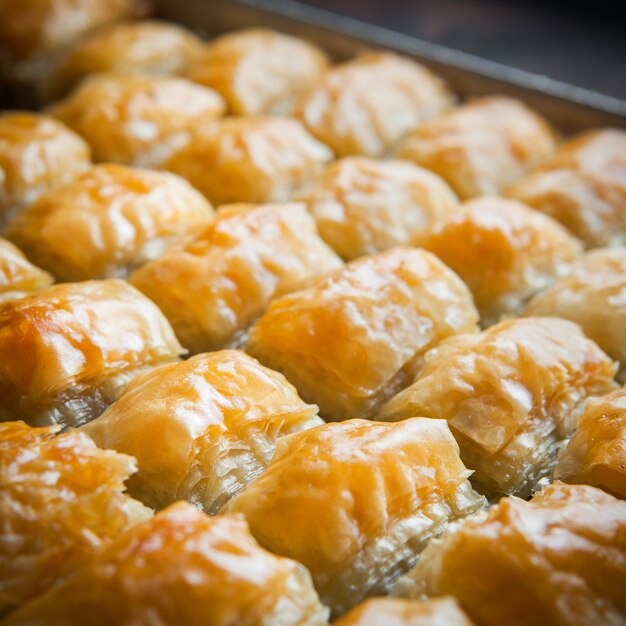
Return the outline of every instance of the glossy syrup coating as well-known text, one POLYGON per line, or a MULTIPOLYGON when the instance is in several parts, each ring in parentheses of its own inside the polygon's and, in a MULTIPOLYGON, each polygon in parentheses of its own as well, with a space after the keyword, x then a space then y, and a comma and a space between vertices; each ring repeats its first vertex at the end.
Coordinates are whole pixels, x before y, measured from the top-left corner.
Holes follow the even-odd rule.
POLYGON ((103 164, 94 167, 65 184, 57 186, 40 195, 38 199, 24 210, 5 230, 5 236, 19 246, 32 261, 49 271, 60 281, 76 281, 94 278, 126 277, 137 267, 162 255, 167 249, 190 240, 209 225, 213 219, 213 209, 202 195, 181 178, 165 172, 156 172, 112 164, 103 164))
POLYGON ((335 616, 341 615, 367 596, 385 594, 398 577, 412 566, 427 540, 443 531, 449 521, 475 511, 485 505, 483 499, 471 489, 467 477, 471 474, 460 460, 458 447, 444 421, 416 418, 393 424, 357 420, 328 424, 279 439, 270 466, 225 506, 225 513, 242 513, 260 544, 271 551, 299 561, 309 569, 321 598, 335 616))
POLYGON ((180 146, 184 145, 198 125, 215 120, 224 113, 225 104, 218 92, 178 77, 166 76, 95 74, 87 78, 65 99, 54 104, 48 109, 51 114, 65 123, 87 140, 92 149, 94 160, 98 162, 113 162, 132 165, 158 167, 180 146))
POLYGON ((317 235, 314 222, 302 204, 232 205, 219 209, 215 222, 192 242, 185 246, 171 251, 159 259, 142 267, 131 278, 132 283, 156 303, 166 315, 182 343, 193 353, 240 345, 244 342, 248 328, 267 308, 273 298, 308 285, 313 278, 341 267, 341 261, 317 235))
POLYGON ((524 318, 504 321, 479 334, 459 336, 444 343, 427 355, 425 364, 414 383, 389 401, 382 409, 379 418, 393 421, 416 415, 446 419, 459 444, 463 461, 476 472, 471 479, 478 490, 491 497, 507 493, 527 498, 540 479, 549 475, 556 464, 558 447, 574 432, 578 416, 587 398, 612 391, 617 386, 613 379, 616 367, 609 357, 573 323, 555 318, 524 318))
POLYGON ((55 285, 24 298, 0 303, 0 354, 12 356, 0 360, 0 420, 23 419, 34 426, 58 423, 64 426, 78 426, 96 417, 117 397, 126 383, 139 372, 153 366, 175 360, 184 352, 167 321, 155 304, 121 279, 55 285))
POLYGON ((41 193, 56 184, 67 181, 77 174, 86 170, 91 164, 89 147, 85 141, 62 123, 48 116, 24 112, 11 112, 0 115, 0 229, 41 193))
POLYGON ((185 73, 187 78, 212 88, 219 92, 227 101, 230 112, 237 115, 288 115, 292 113, 297 99, 320 80, 327 68, 328 62, 326 55, 318 48, 301 39, 265 29, 250 29, 223 35, 212 41, 198 60, 191 64, 185 73))
POLYGON ((394 160, 383 161, 362 157, 346 157, 331 164, 316 182, 311 192, 302 197, 316 221, 320 234, 342 258, 349 260, 383 251, 398 245, 406 244, 417 235, 433 220, 448 214, 457 206, 458 200, 445 181, 437 176, 409 162, 394 160))
POLYGON ((338 156, 361 155, 374 157, 383 155, 408 133, 423 123, 437 116, 451 105, 454 98, 441 79, 424 67, 411 60, 389 53, 369 53, 334 68, 327 73, 315 88, 310 91, 298 105, 296 115, 301 118, 312 134, 331 147, 338 156))
POLYGON ((280 374, 266 368, 242 352, 233 349, 199 355, 187 361, 157 367, 132 381, 119 399, 98 418, 82 428, 98 445, 134 456, 138 462, 139 471, 129 482, 129 491, 137 498, 155 508, 161 508, 179 499, 186 499, 209 513, 216 513, 230 497, 263 471, 270 461, 278 438, 287 434, 320 425, 324 422, 317 416, 317 408, 300 400, 294 387, 280 374))
POLYGON ((397 587, 400 594, 412 596, 454 595, 476 626, 554 626, 621 625, 626 622, 626 597, 623 592, 626 575, 626 503, 592 487, 554 482, 528 502, 512 497, 503 499, 487 512, 469 517, 458 529, 451 529, 439 539, 433 540, 423 553, 417 566, 397 587))
POLYGON ((0 238, 0 301, 20 297, 40 290, 52 284, 52 276, 29 262, 20 250, 7 240, 0 238))
POLYGON ((275 300, 251 330, 246 350, 265 364, 283 373, 297 388, 302 398, 319 406, 321 415, 328 420, 374 417, 384 402, 410 383, 424 353, 442 340, 455 334, 475 331, 478 316, 468 289, 457 276, 430 253, 416 249, 399 247, 383 253, 351 262, 343 268, 316 280, 309 288, 275 300))
POLYGON ((23 422, 0 422, 0 565, 0 615, 32 598, 90 560, 96 552, 131 525, 149 518, 151 511, 124 493, 124 481, 137 469, 132 457, 100 449, 85 435, 75 430, 56 435, 58 427, 32 428, 23 422))
POLYGON ((321 605, 305 568, 296 562, 270 554, 256 543, 242 520, 225 517, 209 517, 188 504, 178 503, 157 514, 150 520, 127 531, 76 574, 11 616, 5 626, 82 626, 88 618, 90 626, 133 626, 148 624, 152 626, 318 626, 326 625, 327 610, 321 605))
POLYGON ((626 131, 616 129, 604 129, 585 133, 565 143, 545 164, 510 187, 506 193, 557 219, 590 247, 619 246, 626 244, 626 131))
POLYGON ((214 205, 238 202, 262 203, 267 202, 286 202, 304 186, 315 178, 332 158, 331 151, 311 136, 297 120, 289 118, 270 117, 226 118, 196 129, 187 145, 175 153, 164 167, 185 178, 206 195, 214 205))
POLYGON ((471 101, 420 127, 407 137, 397 152, 398 157, 411 160, 445 178, 461 198, 466 199, 482 195, 493 195, 551 155, 555 149, 555 137, 545 121, 521 102, 510 98, 492 96, 471 101))
POLYGON ((557 278, 567 273, 572 262, 582 254, 582 244, 556 221, 515 201, 494 197, 484 197, 465 203, 457 210, 435 221, 414 239, 413 243, 434 253, 461 277, 471 290, 483 324, 488 325, 495 323, 503 316, 519 315, 530 297, 548 286, 557 278))

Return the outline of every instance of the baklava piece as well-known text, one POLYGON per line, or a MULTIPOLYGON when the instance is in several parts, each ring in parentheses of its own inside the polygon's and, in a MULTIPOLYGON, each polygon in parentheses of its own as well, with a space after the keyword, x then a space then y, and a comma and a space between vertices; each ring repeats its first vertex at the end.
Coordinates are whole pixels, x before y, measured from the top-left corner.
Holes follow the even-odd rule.
POLYGON ((555 137, 545 121, 519 101, 503 97, 488 97, 472 101, 427 124, 420 127, 405 140, 396 154, 400 157, 408 159, 438 174, 447 180, 461 198, 466 199, 478 196, 495 194, 551 155, 555 149, 555 137))
POLYGON ((302 204, 276 205, 233 205, 221 208, 214 223, 191 243, 171 251, 159 259, 140 268, 131 278, 131 282, 157 304, 166 315, 184 346, 194 353, 243 345, 249 327, 267 308, 273 298, 306 286, 313 278, 341 267, 341 261, 318 236, 314 222, 302 204))
POLYGON ((578 326, 568 321, 552 318, 526 318, 504 321, 481 333, 453 338, 429 353, 415 383, 400 393, 382 408, 379 419, 398 420, 416 415, 446 419, 461 448, 461 457, 466 465, 476 471, 471 480, 479 491, 490 497, 506 494, 528 497, 541 479, 550 475, 557 461, 557 449, 574 431, 584 403, 590 396, 608 393, 617 387, 613 379, 615 366, 608 356, 592 341, 585 337, 578 326))
POLYGON ((5 300, 18 298, 49 286, 52 282, 52 277, 46 272, 30 263, 18 248, 5 239, 0 238, 0 303, 5 300))
POLYGON ((215 89, 226 99, 230 113, 238 115, 288 115, 292 113, 296 100, 319 81, 327 68, 328 62, 324 53, 316 47, 298 38, 264 29, 252 29, 223 35, 210 43, 200 58, 189 67, 184 75, 189 79, 215 89))
POLYGON ((490 325, 497 322, 504 316, 520 315, 530 297, 548 286, 557 278, 567 273, 572 262, 582 254, 582 246, 569 232, 556 221, 515 201, 492 197, 486 197, 467 202, 455 211, 433 223, 412 242, 434 253, 461 277, 471 290, 483 324, 490 325))
POLYGON ((59 281, 76 281, 94 278, 126 277, 139 266, 160 256, 170 247, 190 241, 210 224, 213 218, 213 209, 204 197, 184 180, 172 174, 138 169, 112 164, 103 164, 92 168, 64 185, 60 185, 44 193, 21 213, 5 230, 5 236, 21 248, 32 262, 51 272, 59 281))
POLYGON ((209 517, 188 504, 178 503, 124 533, 93 560, 74 575, 28 604, 9 618, 4 626, 83 626, 87 621, 92 626, 134 626, 151 624, 157 626, 322 626, 327 623, 327 609, 321 605, 312 585, 310 575, 302 565, 288 559, 278 557, 262 549, 251 536, 244 521, 225 517, 209 517))
POLYGON ((166 76, 96 74, 87 78, 65 99, 49 107, 49 112, 84 137, 91 147, 96 162, 112 162, 140 166, 159 167, 174 152, 188 141, 198 125, 215 120, 223 114, 225 106, 222 98, 214 91, 181 78, 166 76))
POLYGON ((507 190, 508 195, 518 199, 558 220, 590 247, 619 246, 626 244, 626 131, 614 129, 605 129, 584 134, 564 144, 556 154, 544 165, 519 181, 507 190))
POLYGON ((400 247, 392 250, 351 262, 343 268, 316 280, 309 288, 275 300, 251 330, 246 350, 265 364, 283 373, 296 387, 304 400, 319 405, 321 415, 328 420, 374 417, 384 402, 411 382, 425 352, 442 340, 455 334, 475 331, 478 316, 468 289, 459 278, 433 255, 422 250, 400 247))
POLYGON ((59 121, 43 115, 22 112, 0 114, 0 229, 20 212, 22 208, 32 202, 41 193, 56 184, 67 181, 77 174, 84 171, 90 167, 90 149, 85 141, 59 121))
POLYGON ((78 426, 96 417, 119 396, 124 386, 137 374, 159 364, 176 360, 183 351, 166 319, 155 304, 122 280, 108 280, 56 285, 24 298, 0 303, 0 354, 12 357, 0 359, 0 421, 23 419, 33 425, 60 424, 64 426, 78 426))
POLYGON ((471 474, 460 460, 458 447, 444 421, 416 418, 393 424, 357 420, 328 424, 280 439, 270 466, 225 506, 225 513, 243 513, 254 536, 266 549, 301 562, 309 569, 321 598, 335 616, 342 614, 367 596, 386 593, 399 575, 409 570, 427 541, 444 530, 448 522, 484 507, 484 500, 470 486, 467 477, 471 474))
POLYGON ((184 177, 207 196, 216 205, 237 202, 261 203, 266 202, 286 202, 322 171, 324 165, 332 159, 331 151, 312 137, 297 120, 289 118, 269 117, 241 118, 226 119, 195 129, 191 140, 165 164, 165 168, 184 177))
POLYGON ((406 244, 423 230, 432 220, 446 215, 457 206, 458 200, 445 181, 434 174, 409 162, 376 160, 363 157, 346 157, 330 165, 317 182, 312 191, 302 197, 316 221, 321 236, 344 259, 349 260, 383 251, 398 245, 406 244))
POLYGON ((505 498, 487 512, 470 517, 456 529, 451 528, 439 539, 433 540, 422 554, 417 566, 398 586, 397 593, 414 597, 448 595, 455 596, 463 609, 478 626, 543 626, 622 625, 626 619, 626 596, 623 589, 626 576, 626 503, 592 487, 553 483, 528 502, 515 498, 505 498))
POLYGON ((127 456, 99 449, 87 436, 74 430, 55 436, 59 427, 33 428, 21 422, 0 422, 0 557, 0 614, 17 607, 58 582, 69 573, 89 561, 97 551, 131 525, 149 518, 150 510, 124 494, 124 482, 136 469, 134 460, 127 456))

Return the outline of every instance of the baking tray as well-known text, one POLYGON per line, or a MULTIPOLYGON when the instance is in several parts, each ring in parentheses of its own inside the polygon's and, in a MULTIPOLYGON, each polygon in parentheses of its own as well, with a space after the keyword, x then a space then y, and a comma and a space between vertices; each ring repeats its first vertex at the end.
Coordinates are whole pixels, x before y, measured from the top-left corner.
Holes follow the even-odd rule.
POLYGON ((226 31, 255 26, 268 27, 308 39, 323 48, 337 61, 345 60, 364 50, 375 48, 394 51, 419 61, 441 75, 455 92, 462 97, 501 94, 519 98, 544 115, 563 133, 571 133, 595 127, 608 126, 626 128, 626 102, 618 99, 480 58, 442 46, 290 0, 156 0, 157 13, 160 17, 180 23, 206 36, 213 36, 226 31))

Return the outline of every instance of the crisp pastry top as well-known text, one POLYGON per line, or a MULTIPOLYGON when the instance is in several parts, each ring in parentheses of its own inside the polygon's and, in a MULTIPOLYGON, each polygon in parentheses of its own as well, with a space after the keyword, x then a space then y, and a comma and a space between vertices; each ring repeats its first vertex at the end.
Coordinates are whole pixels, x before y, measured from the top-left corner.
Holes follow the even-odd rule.
POLYGON ((346 157, 331 164, 316 182, 312 191, 302 197, 316 220, 321 236, 347 261, 407 243, 418 234, 434 219, 448 214, 458 203, 456 197, 445 181, 434 174, 409 162, 396 160, 377 160, 364 157, 346 157))
POLYGON ((75 430, 56 435, 58 427, 32 428, 21 422, 0 423, 0 551, 0 615, 36 595, 91 559, 93 554, 131 525, 149 518, 151 511, 126 495, 124 481, 137 467, 132 457, 100 449, 85 435, 75 430))
POLYGON ((173 155, 164 167, 187 179, 216 205, 235 202, 284 202, 321 172, 324 165, 332 159, 332 152, 308 133, 299 121, 290 118, 274 117, 227 118, 196 129, 187 145, 173 155))
POLYGON ((508 189, 507 193, 548 214, 561 222, 591 247, 610 245, 623 245, 626 241, 626 134, 625 130, 605 129, 585 133, 565 143, 552 158, 536 171, 525 177, 508 189))
POLYGON ((461 277, 471 290, 483 324, 489 325, 498 321, 504 315, 520 314, 525 304, 532 295, 548 286, 554 279, 567 273, 571 264, 582 252, 582 245, 567 230, 554 220, 515 201, 494 197, 484 197, 467 202, 458 209, 434 222, 414 239, 413 243, 434 253, 461 277))
POLYGON ((158 257, 170 247, 187 242, 210 224, 213 218, 213 209, 204 197, 184 180, 170 173, 149 171, 112 164, 103 164, 93 167, 64 185, 59 185, 42 194, 5 228, 5 235, 22 249, 31 260, 52 273, 60 281, 75 281, 93 278, 125 277, 135 268, 158 257))
POLYGON ((222 35, 210 43, 202 56, 185 71, 185 77, 217 90, 226 99, 230 112, 237 115, 291 114, 297 98, 317 83, 327 69, 328 61, 326 55, 316 47, 301 39, 265 29, 252 29, 222 35))
POLYGON ((328 145, 340 156, 352 155, 381 156, 388 151, 405 135, 421 124, 437 116, 452 104, 453 97, 441 79, 424 67, 409 59, 390 53, 370 53, 331 69, 313 89, 302 99, 297 108, 297 114, 316 137, 328 145))
POLYGON ((0 228, 19 212, 21 208, 34 200, 41 192, 57 183, 66 181, 78 173, 87 169, 90 165, 90 149, 86 142, 62 123, 48 116, 24 112, 13 112, 0 115, 0 228))
POLYGON ((528 502, 514 498, 504 498, 487 512, 470 517, 457 529, 451 529, 440 539, 433 540, 423 553, 417 566, 398 586, 398 592, 417 597, 424 593, 431 595, 454 595, 470 618, 479 626, 553 626, 557 624, 565 626, 623 624, 626 607, 624 584, 626 577, 626 503, 592 487, 554 482, 528 502))
POLYGON ((138 75, 95 74, 85 79, 67 98, 50 106, 48 111, 85 138, 92 148, 94 160, 115 162, 135 165, 158 166, 176 149, 185 143, 198 125, 214 120, 224 113, 225 104, 218 92, 179 77, 138 75))
POLYGON ((345 267, 319 278, 308 288, 275 300, 251 330, 247 350, 265 364, 284 373, 306 401, 318 404, 323 418, 337 420, 353 417, 373 417, 382 403, 412 380, 413 371, 422 354, 443 339, 452 335, 475 330, 478 316, 468 289, 461 280, 432 254, 413 248, 400 247, 348 263, 345 267))
POLYGON ((218 211, 216 221, 192 242, 185 246, 171 251, 135 272, 131 279, 133 284, 159 305, 173 326, 181 342, 194 353, 243 344, 249 326, 264 312, 273 298, 304 286, 315 277, 341 267, 341 261, 323 242, 316 233, 314 222, 302 204, 225 205, 218 211))
POLYGON ((407 137, 397 152, 398 156, 411 160, 435 172, 448 181, 460 197, 466 199, 481 195, 493 195, 551 155, 555 149, 555 137, 545 121, 520 101, 504 97, 492 96, 471 101, 420 127, 407 137))
POLYGON ((46 272, 35 266, 28 261, 20 250, 7 240, 0 238, 0 301, 21 296, 31 292, 38 291, 52 284, 52 277, 46 272))
POLYGON ((135 456, 140 470, 129 482, 129 492, 149 505, 160 508, 178 499, 186 499, 212 513, 216 512, 235 492, 261 472, 271 460, 278 437, 322 424, 315 406, 305 404, 282 375, 266 368, 241 351, 225 350, 196 356, 189 360, 156 368, 134 379, 126 388, 122 396, 98 418, 82 428, 99 445, 135 456))

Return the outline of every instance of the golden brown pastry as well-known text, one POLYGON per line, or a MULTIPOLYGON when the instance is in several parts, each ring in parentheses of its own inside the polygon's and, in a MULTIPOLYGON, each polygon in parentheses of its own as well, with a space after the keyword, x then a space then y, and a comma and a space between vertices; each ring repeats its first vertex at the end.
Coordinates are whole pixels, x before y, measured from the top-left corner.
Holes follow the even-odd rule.
POLYGON ((216 90, 226 99, 230 111, 237 115, 264 115, 271 114, 288 115, 292 112, 297 98, 317 83, 327 69, 328 61, 326 55, 316 47, 301 39, 265 29, 251 29, 222 35, 210 43, 201 57, 191 65, 185 73, 186 77, 216 90))
POLYGON ((582 244, 556 221, 515 201, 494 197, 484 197, 465 203, 457 210, 437 220, 414 238, 413 243, 434 253, 461 277, 471 290, 484 326, 496 323, 503 316, 520 315, 529 297, 545 288, 557 278, 568 272, 571 263, 582 254, 582 244))
POLYGON ((199 355, 187 361, 160 366, 133 380, 119 399, 98 418, 82 428, 98 445, 134 456, 138 460, 139 471, 128 484, 129 490, 135 497, 154 508, 161 508, 179 499, 185 499, 212 514, 246 484, 261 473, 270 462, 278 437, 322 424, 315 407, 300 400, 294 387, 280 374, 266 368, 242 352, 233 349, 199 355))
POLYGON ((507 194, 526 203, 558 220, 590 247, 624 245, 626 241, 626 131, 614 129, 606 129, 586 133, 564 144, 553 157, 541 167, 520 180, 507 190, 507 194))
POLYGON ((52 277, 46 272, 30 263, 18 248, 5 239, 0 238, 0 301, 17 298, 42 289, 52 284, 52 277))
POLYGON ((315 277, 341 267, 341 261, 323 242, 316 233, 314 222, 302 204, 269 205, 231 205, 220 209, 215 222, 191 243, 169 252, 159 259, 140 268, 131 278, 132 283, 156 303, 166 315, 182 343, 193 353, 243 345, 249 327, 267 308, 273 298, 305 286, 315 277))
POLYGON ((440 341, 450 336, 475 330, 478 316, 468 289, 456 275, 431 254, 422 250, 399 247, 392 250, 351 262, 343 268, 316 280, 309 288, 275 300, 251 330, 246 350, 268 366, 284 373, 305 401, 319 404, 321 415, 328 420, 340 420, 356 417, 367 418, 375 416, 382 403, 410 383, 424 353, 440 341))
POLYGON ((53 118, 39 114, 23 112, 13 112, 0 115, 0 229, 41 193, 55 184, 65 182, 90 166, 90 149, 86 142, 63 124, 53 118))
POLYGON ((187 179, 216 205, 238 202, 262 203, 267 202, 285 202, 320 173, 324 165, 332 159, 332 154, 328 148, 314 139, 297 120, 289 118, 255 117, 251 118, 229 118, 195 129, 192 139, 166 163, 164 167, 187 179))
POLYGON ((349 260, 382 251, 408 242, 419 233, 434 219, 448 214, 459 203, 455 195, 446 183, 439 177, 409 162, 394 160, 383 161, 362 157, 346 157, 330 165, 316 183, 312 191, 301 198, 307 203, 310 211, 315 218, 321 235, 344 259, 349 260))
POLYGON ((567 445, 561 452, 554 476, 567 482, 589 484, 603 489, 621 498, 626 500, 626 389, 622 388, 606 396, 589 400, 579 420, 578 428, 567 445))
POLYGON ((438 174, 447 180, 461 198, 466 199, 482 195, 493 195, 521 176, 529 169, 546 159, 555 150, 555 137, 545 121, 519 101, 503 97, 492 96, 472 101, 419 128, 404 141, 397 152, 398 157, 408 159, 438 174))
POLYGON ((483 507, 485 501, 473 491, 467 479, 470 474, 459 458, 459 450, 445 422, 416 418, 393 424, 357 420, 328 424, 279 439, 270 466, 226 505, 225 513, 242 513, 259 543, 272 552, 300 561, 309 569, 321 598, 335 616, 342 614, 367 596, 386 593, 398 576, 410 568, 427 540, 443 531, 448 522, 483 507))
POLYGON ((266 552, 254 541, 242 520, 225 517, 210 517, 183 503, 178 503, 159 513, 152 519, 129 530, 84 568, 10 617, 4 626, 83 626, 87 620, 90 626, 234 626, 324 626, 328 612, 320 603, 311 583, 310 575, 302 565, 266 552))
POLYGON ((439 539, 433 540, 422 554, 417 566, 398 586, 399 593, 416 597, 423 595, 454 595, 476 626, 582 626, 621 625, 626 622, 626 596, 623 591, 626 574, 626 503, 592 487, 553 483, 528 502, 513 498, 505 498, 487 512, 471 516, 457 529, 451 529, 439 539))
POLYGON ((96 74, 87 78, 65 99, 49 107, 49 112, 84 137, 92 148, 94 160, 100 162, 104 161, 143 166, 160 166, 175 150, 186 143, 198 125, 214 120, 223 114, 225 105, 222 98, 214 91, 181 78, 165 76, 96 74))
POLYGON ((54 436, 59 427, 33 428, 21 422, 0 423, 0 594, 0 615, 32 598, 90 560, 97 551, 130 525, 148 519, 150 510, 124 494, 124 480, 137 469, 133 458, 110 451, 101 450, 85 435, 74 430, 54 436))
POLYGON ((96 417, 118 396, 125 385, 137 374, 155 365, 176 360, 184 351, 178 343, 170 326, 156 305, 121 279, 60 284, 24 298, 0 303, 0 354, 5 355, 0 361, 0 421, 22 419, 33 425, 60 424, 64 426, 78 426, 96 417))
POLYGON ((126 277, 137 267, 162 255, 167 249, 190 240, 210 224, 213 218, 213 209, 203 196, 182 179, 166 172, 155 172, 111 164, 103 164, 92 168, 64 185, 59 185, 43 194, 5 228, 5 236, 18 245, 32 261, 49 271, 60 281, 77 281, 92 278, 126 277))
POLYGON ((613 377, 616 368, 608 356, 573 323, 555 318, 525 318, 504 321, 479 334, 459 336, 444 343, 427 355, 425 364, 414 383, 389 401, 381 410, 380 419, 394 421, 417 415, 446 419, 459 444, 464 463, 475 471, 472 481, 478 490, 491 497, 507 493, 527 498, 540 479, 550 474, 555 465, 558 446, 575 431, 578 416, 587 397, 608 393, 616 387, 613 377))
POLYGON ((381 156, 389 150, 405 135, 423 123, 437 116, 451 105, 453 97, 440 78, 424 67, 411 60, 389 53, 368 53, 329 71, 316 87, 298 104, 297 113, 313 135, 328 145, 340 156, 354 155, 381 156))

